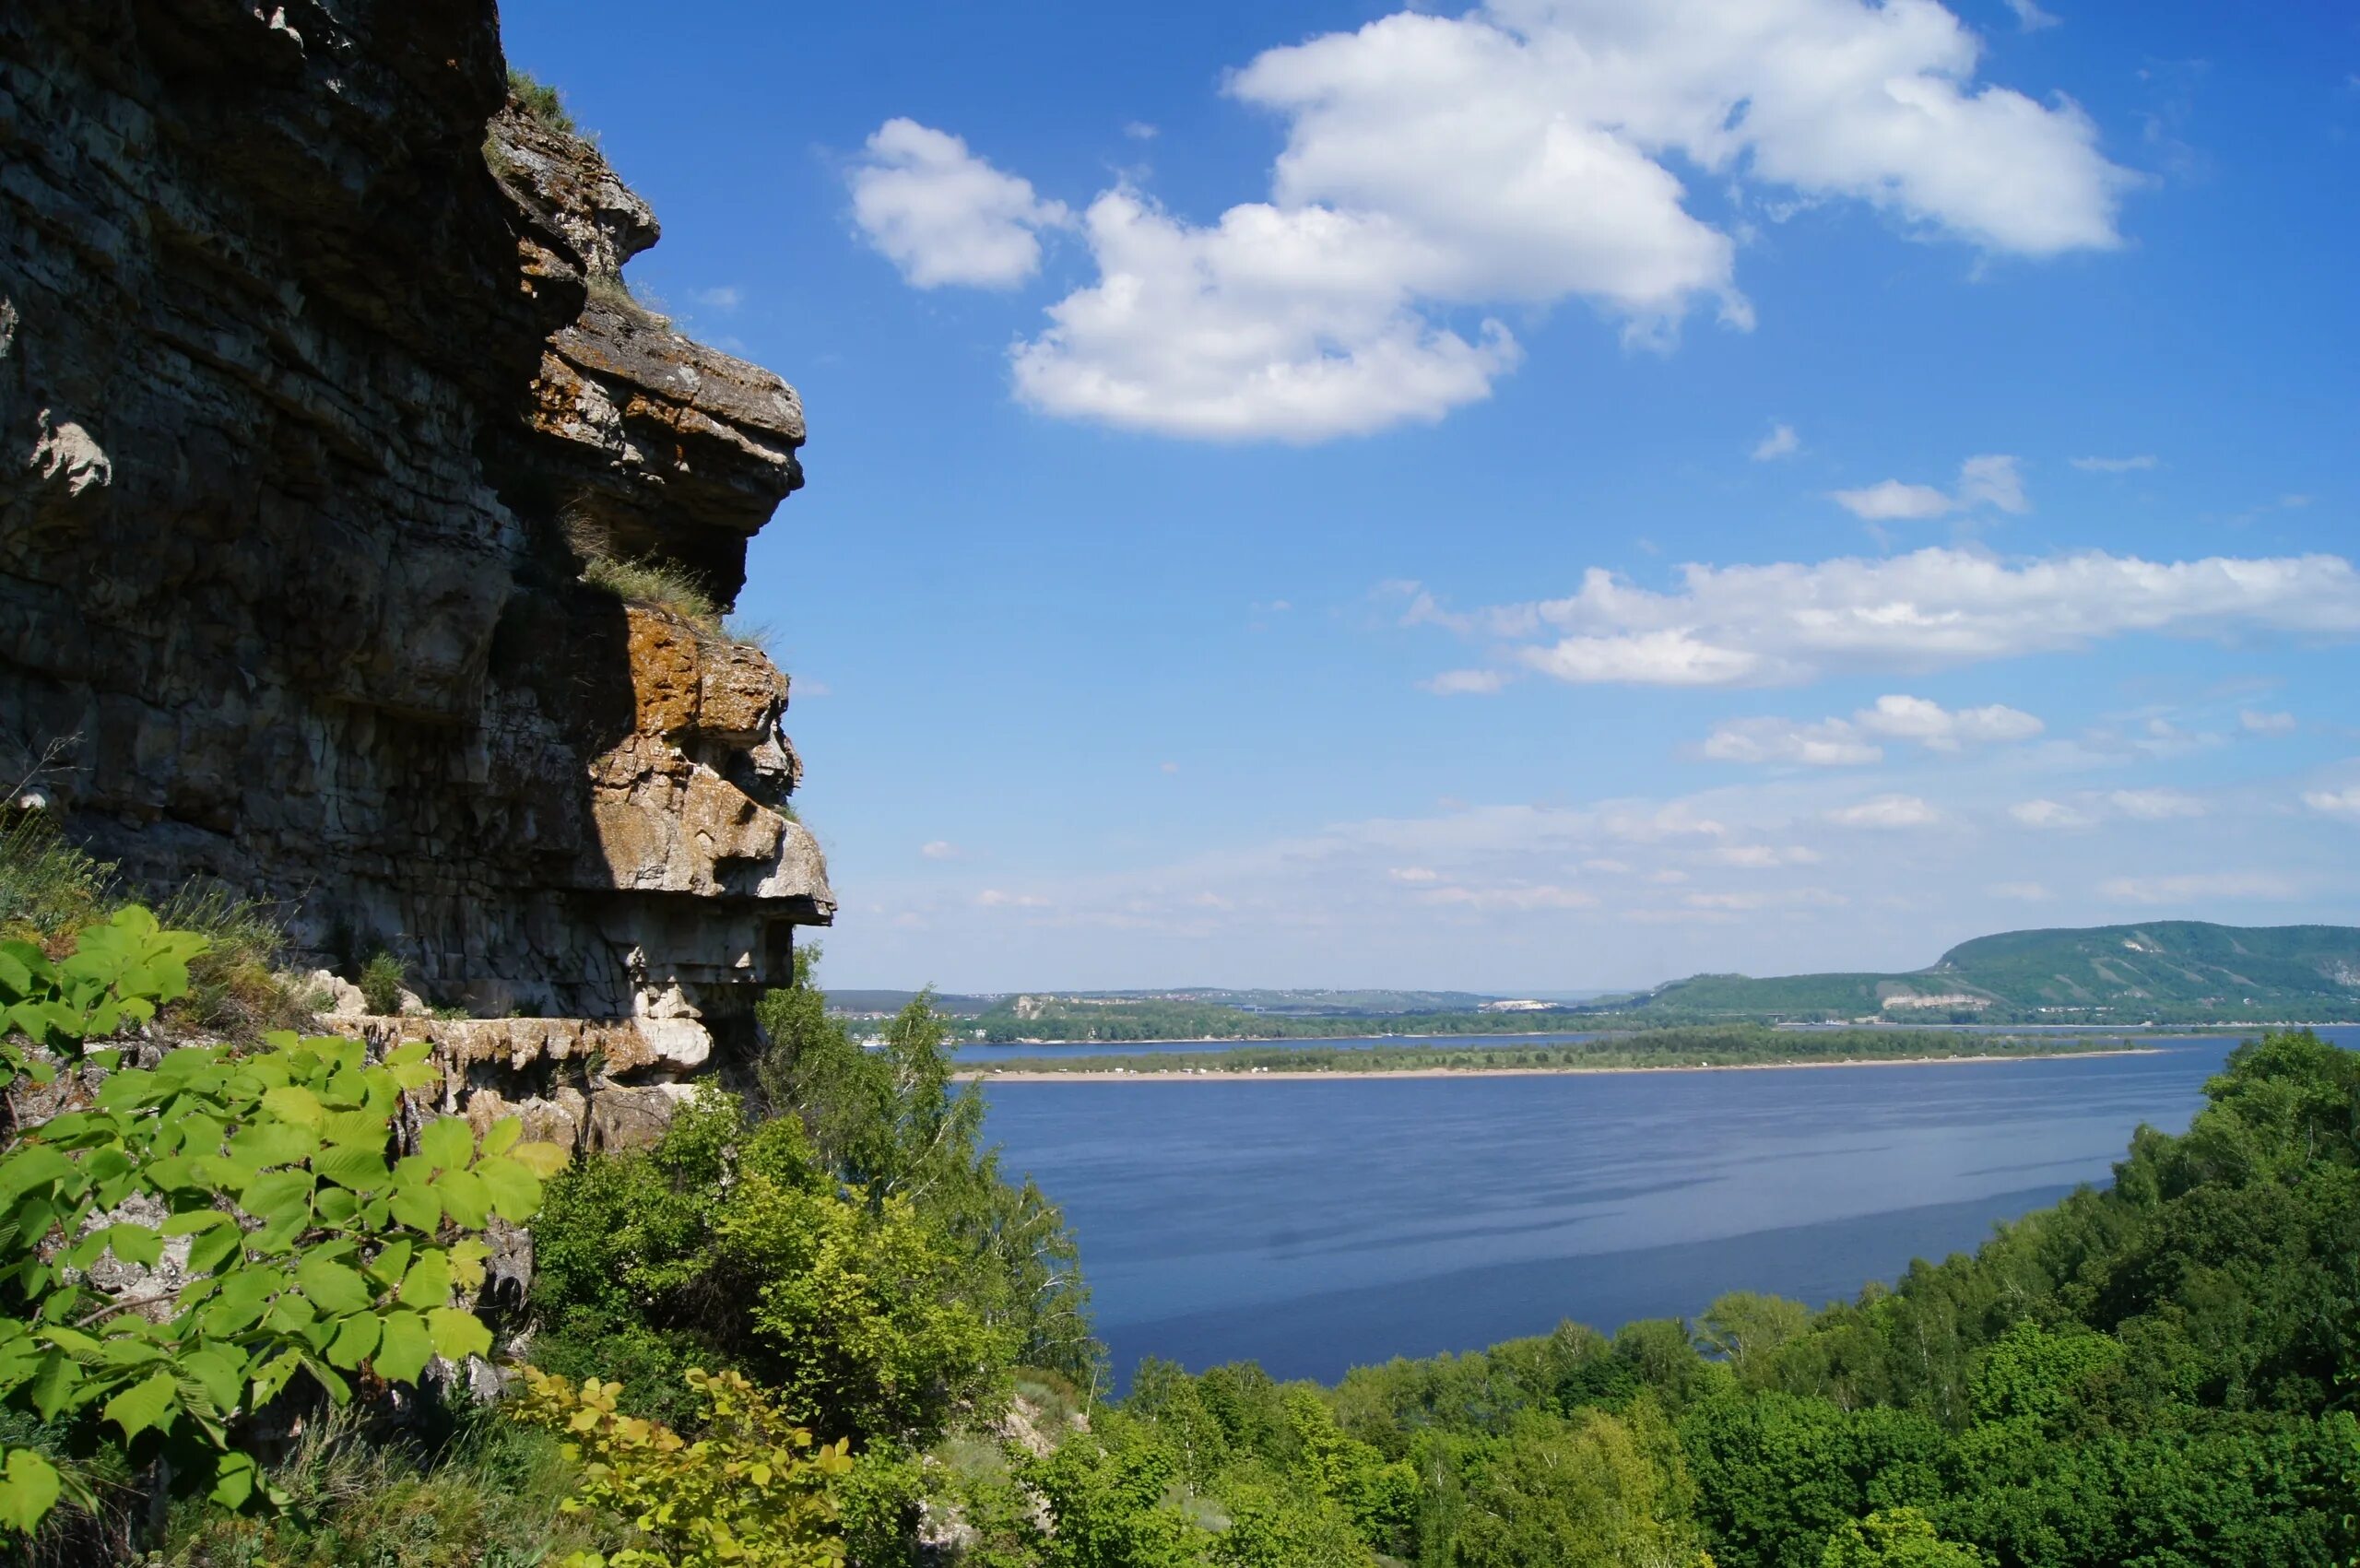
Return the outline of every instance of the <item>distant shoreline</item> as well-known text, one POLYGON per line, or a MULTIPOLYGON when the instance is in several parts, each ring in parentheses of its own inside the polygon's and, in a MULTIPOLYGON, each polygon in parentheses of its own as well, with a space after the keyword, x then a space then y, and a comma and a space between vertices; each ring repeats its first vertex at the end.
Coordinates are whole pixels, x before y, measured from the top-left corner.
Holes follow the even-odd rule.
POLYGON ((2127 1046, 2115 1049, 2005 1054, 1944 1055, 1896 1058, 1826 1059, 1790 1062, 1608 1067, 1570 1066, 1546 1067, 1458 1067, 1293 1069, 1125 1069, 1031 1070, 968 1069, 952 1074, 954 1082, 1039 1083, 1066 1081, 1123 1083, 1148 1081, 1312 1081, 1343 1078, 1403 1079, 1608 1074, 1772 1071, 1813 1068, 1914 1067, 1962 1063, 1992 1063, 2165 1054, 2161 1046, 2127 1046))
MULTIPOLYGON (((1638 1036, 1665 1028, 1749 1027, 1759 1020, 1734 1019, 1680 1025, 1620 1026, 1540 1031, 1524 1033, 1488 1031, 1333 1035, 1204 1036, 1102 1040, 962 1041, 962 1046, 1019 1054, 1032 1051, 1117 1050, 1144 1045, 1201 1045, 1217 1048, 1251 1045, 1298 1045, 1308 1049, 1362 1040, 1503 1042, 1552 1040, 1574 1036, 1638 1036)), ((2095 1024, 2040 1023, 1993 1025, 1879 1022, 1870 1023, 1766 1023, 1760 1026, 1799 1035, 1842 1031, 1969 1032, 1998 1036, 2018 1033, 2095 1034, 2137 1033, 2171 1037, 2274 1030, 2360 1028, 2360 1020, 2095 1024)))

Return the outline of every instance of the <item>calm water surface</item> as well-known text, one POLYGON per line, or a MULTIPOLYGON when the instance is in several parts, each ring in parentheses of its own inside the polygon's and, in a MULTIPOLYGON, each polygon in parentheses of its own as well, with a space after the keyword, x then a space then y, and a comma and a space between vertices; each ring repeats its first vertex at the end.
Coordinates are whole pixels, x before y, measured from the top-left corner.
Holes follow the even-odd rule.
MULTIPOLYGON (((1278 1375, 1333 1378, 1351 1364, 1479 1347, 1573 1318, 1609 1331, 1636 1317, 1693 1315, 1722 1291, 1751 1288, 1821 1303, 1899 1274, 1912 1259, 1973 1248, 1997 1221, 2050 1203, 2081 1183, 2104 1183, 2140 1123, 2183 1130, 2235 1040, 2161 1040, 2159 1055, 1880 1067, 1324 1081, 988 1083, 988 1138, 1003 1145, 1005 1169, 1035 1175, 1076 1227, 1103 1336, 1123 1377, 1146 1354, 1196 1367, 1251 1357, 1278 1375)), ((2360 1046, 2360 1029, 2321 1032, 2360 1046)))

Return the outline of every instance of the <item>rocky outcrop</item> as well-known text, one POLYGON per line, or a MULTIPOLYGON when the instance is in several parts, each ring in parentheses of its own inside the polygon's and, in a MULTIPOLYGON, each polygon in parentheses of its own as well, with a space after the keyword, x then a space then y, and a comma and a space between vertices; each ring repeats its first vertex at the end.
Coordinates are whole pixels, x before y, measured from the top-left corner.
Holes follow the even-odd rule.
POLYGON ((491 1060, 541 1099, 592 1038, 600 1073, 572 1091, 643 1088, 703 1070, 743 1040, 754 992, 785 973, 795 928, 833 913, 820 851, 786 805, 801 767, 780 729, 789 683, 762 655, 687 619, 624 603, 582 582, 584 545, 686 572, 725 607, 742 587, 746 543, 801 480, 802 407, 778 377, 690 341, 629 301, 619 268, 658 236, 655 218, 593 147, 511 107, 490 0, 362 0, 255 6, 168 0, 18 0, 0 10, 0 752, 78 735, 73 769, 47 782, 72 833, 143 885, 207 880, 286 909, 301 944, 334 966, 389 948, 428 999, 487 1016, 451 1049, 480 1091, 491 1060))

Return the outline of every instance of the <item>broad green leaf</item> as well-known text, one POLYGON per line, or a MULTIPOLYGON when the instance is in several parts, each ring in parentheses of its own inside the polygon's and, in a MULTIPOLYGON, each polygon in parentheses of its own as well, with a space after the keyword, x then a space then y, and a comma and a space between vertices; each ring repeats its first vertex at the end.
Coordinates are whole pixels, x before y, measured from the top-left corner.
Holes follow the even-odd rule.
POLYGON ((379 1285, 397 1286, 406 1275, 415 1248, 412 1241, 405 1236, 384 1247, 365 1267, 365 1270, 379 1285))
POLYGON ((518 1161, 500 1155, 488 1155, 478 1160, 473 1173, 484 1184, 493 1210, 506 1220, 519 1223, 529 1220, 541 1204, 541 1182, 518 1161))
POLYGON ((320 1147, 317 1134, 310 1127, 291 1120, 262 1122, 240 1131, 228 1141, 230 1157, 257 1168, 293 1164, 311 1159, 320 1147))
POLYGON ((480 1229, 485 1223, 492 1208, 490 1193, 482 1178, 468 1171, 447 1169, 434 1176, 432 1185, 445 1209, 457 1223, 467 1229, 480 1229))
POLYGON ((348 1370, 354 1370, 377 1350, 381 1338, 382 1321, 373 1314, 363 1313, 343 1319, 324 1354, 332 1365, 348 1370))
POLYGON ((308 1171, 282 1171, 265 1173, 245 1185, 242 1197, 242 1207, 267 1226, 291 1216, 308 1216, 314 1179, 308 1171))
POLYGON ((324 1118, 326 1111, 312 1090, 294 1084, 288 1084, 267 1090, 263 1096, 263 1105, 266 1111, 285 1120, 317 1128, 324 1118))
POLYGON ((445 1171, 465 1169, 475 1152, 474 1130, 464 1119, 445 1117, 428 1124, 421 1129, 419 1138, 419 1154, 434 1166, 445 1171))
POLYGON ((393 1179, 378 1147, 345 1146, 323 1149, 312 1161, 313 1171, 329 1181, 359 1192, 373 1192, 388 1184, 393 1179))
POLYGON ((430 1185, 422 1182, 414 1185, 404 1185, 395 1187, 390 1198, 391 1217, 407 1226, 431 1233, 439 1228, 442 1212, 442 1198, 430 1185))
POLYGON ((161 1256, 162 1237, 156 1229, 135 1223, 116 1223, 99 1232, 106 1238, 108 1246, 119 1260, 152 1268, 161 1256))
POLYGON ((202 1208, 184 1211, 171 1215, 162 1224, 160 1233, 168 1237, 190 1234, 231 1222, 233 1217, 223 1211, 212 1208, 202 1208))
POLYGON ((383 1316, 381 1340, 372 1363, 378 1375, 391 1382, 411 1383, 417 1380, 433 1352, 433 1342, 422 1314, 398 1309, 383 1316))
POLYGON ((422 1253, 408 1271, 402 1283, 397 1299, 407 1305, 422 1309, 448 1304, 452 1281, 448 1257, 441 1251, 430 1249, 422 1253))
POLYGON ((52 1182, 70 1181, 77 1175, 74 1162, 55 1149, 39 1143, 21 1147, 0 1159, 0 1202, 12 1201, 19 1195, 52 1182))
POLYGON ((168 1430, 177 1397, 176 1384, 169 1372, 159 1370, 116 1394, 102 1409, 103 1419, 114 1421, 123 1429, 126 1442, 151 1427, 168 1430))
POLYGON ((208 1274, 217 1270, 227 1261, 238 1254, 244 1237, 242 1230, 235 1223, 208 1229, 192 1243, 188 1258, 188 1267, 193 1273, 208 1274))
POLYGON ((472 1313, 454 1308, 439 1307, 427 1311, 428 1329, 436 1353, 455 1362, 469 1354, 488 1356, 493 1344, 490 1331, 472 1313))
POLYGON ((320 1222, 325 1225, 342 1227, 351 1220, 360 1208, 360 1200, 358 1195, 342 1187, 327 1186, 320 1189, 315 1197, 315 1212, 320 1222))
POLYGON ((71 1356, 53 1348, 42 1357, 40 1369, 32 1378, 28 1390, 30 1397, 44 1421, 53 1421, 70 1401, 74 1391, 83 1380, 83 1373, 71 1356))
POLYGON ((367 1310, 373 1296, 362 1276, 356 1270, 315 1254, 305 1258, 298 1267, 296 1279, 308 1299, 324 1314, 336 1316, 367 1310))
POLYGON ((520 1140, 523 1129, 521 1118, 510 1115, 496 1121, 485 1133, 481 1141, 481 1152, 486 1156, 504 1154, 520 1140))
POLYGON ((47 1459, 30 1449, 12 1448, 7 1451, 4 1469, 0 1469, 0 1522, 30 1536, 47 1515, 60 1494, 62 1481, 60 1476, 47 1459))
POLYGON ((255 1371, 252 1383, 252 1392, 249 1408, 259 1409, 277 1396, 302 1365, 301 1358, 296 1350, 289 1350, 282 1352, 255 1371))
POLYGON ((214 1502, 232 1510, 242 1507, 253 1495, 257 1480, 257 1462, 254 1456, 242 1450, 232 1449, 219 1454, 215 1466, 215 1480, 208 1496, 214 1502))
POLYGON ((320 1130, 323 1141, 329 1144, 382 1150, 388 1136, 390 1114, 363 1109, 331 1112, 323 1121, 320 1130))
POLYGON ((222 1350, 208 1345, 182 1354, 177 1361, 181 1370, 198 1384, 221 1415, 227 1416, 237 1411, 244 1387, 243 1362, 222 1350))
POLYGON ((571 1153, 560 1145, 545 1141, 520 1142, 508 1151, 509 1157, 523 1164, 537 1176, 545 1181, 562 1172, 571 1160, 571 1153))

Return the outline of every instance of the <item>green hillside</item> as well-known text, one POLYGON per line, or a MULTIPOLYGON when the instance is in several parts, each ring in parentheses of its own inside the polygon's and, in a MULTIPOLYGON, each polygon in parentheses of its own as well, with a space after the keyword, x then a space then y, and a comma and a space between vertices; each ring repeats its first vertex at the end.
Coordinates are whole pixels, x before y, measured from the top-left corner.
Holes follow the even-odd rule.
POLYGON ((2360 1015, 2360 928, 2339 926, 2235 927, 2199 922, 2166 921, 2138 925, 2002 933, 1961 943, 1927 969, 1905 973, 1835 973, 1757 979, 1729 974, 1700 975, 1659 987, 1638 1005, 1646 1012, 1722 1017, 1855 1018, 1873 1015, 1904 1021, 2175 1021, 2332 1020, 2360 1015))

